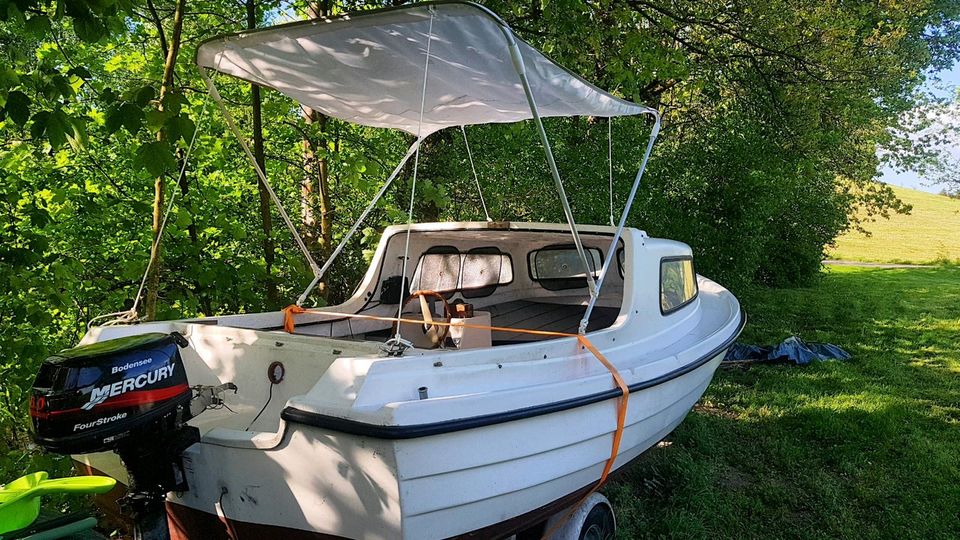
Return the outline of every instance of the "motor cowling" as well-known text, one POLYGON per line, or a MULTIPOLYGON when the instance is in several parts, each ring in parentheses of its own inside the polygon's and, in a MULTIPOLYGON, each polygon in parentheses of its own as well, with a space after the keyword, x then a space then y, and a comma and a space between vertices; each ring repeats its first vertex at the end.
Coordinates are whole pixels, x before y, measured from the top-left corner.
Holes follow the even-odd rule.
POLYGON ((34 384, 30 407, 35 441, 49 451, 64 454, 80 454, 112 450, 117 453, 127 469, 128 479, 127 494, 120 502, 121 506, 133 519, 135 540, 167 540, 169 535, 164 507, 166 492, 188 490, 182 455, 185 449, 200 441, 199 431, 186 422, 211 405, 222 403, 221 394, 228 389, 237 390, 231 382, 215 387, 190 387, 180 353, 189 343, 181 334, 147 333, 100 342, 63 351, 46 359, 41 366, 34 384))
POLYGON ((153 433, 176 429, 189 418, 192 393, 180 354, 180 348, 187 346, 187 341, 179 333, 147 333, 86 345, 63 351, 46 359, 41 366, 34 384, 30 407, 36 442, 48 450, 59 453, 76 454, 113 450, 132 442, 138 433, 153 433))

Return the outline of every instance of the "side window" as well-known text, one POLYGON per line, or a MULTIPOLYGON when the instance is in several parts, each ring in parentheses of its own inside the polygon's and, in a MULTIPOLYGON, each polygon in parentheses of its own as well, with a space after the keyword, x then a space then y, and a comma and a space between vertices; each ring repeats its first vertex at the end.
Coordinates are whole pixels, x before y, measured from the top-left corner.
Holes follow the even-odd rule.
POLYGON ((447 296, 451 296, 457 290, 460 277, 461 265, 461 254, 454 246, 434 246, 421 256, 414 274, 412 290, 430 290, 443 293, 447 296))
POLYGON ((698 293, 696 277, 691 257, 662 258, 660 266, 660 305, 662 314, 666 315, 679 309, 691 302, 698 293))
POLYGON ((545 288, 549 290, 559 290, 579 288, 585 288, 587 284, 586 276, 588 271, 596 278, 602 263, 602 252, 596 248, 585 248, 589 269, 584 268, 583 262, 574 246, 564 245, 560 246, 551 246, 528 253, 528 266, 531 278, 545 288))
POLYGON ((464 298, 478 298, 488 296, 494 293, 499 285, 507 284, 513 282, 513 274, 512 261, 509 255, 501 252, 497 247, 471 249, 463 255, 460 289, 464 298))

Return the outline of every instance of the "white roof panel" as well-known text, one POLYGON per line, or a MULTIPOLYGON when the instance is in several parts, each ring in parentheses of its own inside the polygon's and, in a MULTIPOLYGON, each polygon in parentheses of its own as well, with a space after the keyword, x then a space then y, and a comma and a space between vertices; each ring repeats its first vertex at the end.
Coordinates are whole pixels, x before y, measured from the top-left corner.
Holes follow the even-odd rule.
MULTIPOLYGON (((332 19, 319 19, 220 37, 201 44, 196 55, 198 65, 274 89, 307 106, 332 117, 367 126, 399 129, 423 137, 446 127, 476 124, 514 122, 532 118, 518 75, 511 61, 504 24, 492 13, 476 4, 441 2, 380 10, 332 19), (419 125, 423 80, 428 36, 432 36, 423 125, 419 125)), ((612 96, 572 74, 523 41, 517 39, 530 85, 541 116, 620 116, 642 114, 651 109, 612 96)))

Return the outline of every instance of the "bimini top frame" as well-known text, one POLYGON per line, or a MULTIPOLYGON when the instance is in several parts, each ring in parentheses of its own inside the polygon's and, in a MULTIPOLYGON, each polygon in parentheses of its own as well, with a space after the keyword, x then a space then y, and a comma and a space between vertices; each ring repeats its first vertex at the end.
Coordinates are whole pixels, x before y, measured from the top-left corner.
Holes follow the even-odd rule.
POLYGON ((661 124, 657 110, 616 98, 560 66, 516 36, 507 24, 491 10, 471 2, 442 0, 305 21, 217 37, 200 44, 196 60, 205 83, 274 202, 313 270, 314 279, 296 303, 301 304, 426 137, 446 127, 534 120, 573 240, 584 266, 591 298, 579 330, 583 333, 610 266, 661 124), (314 261, 250 151, 205 68, 274 89, 317 111, 346 121, 368 126, 400 129, 418 137, 387 181, 322 267, 314 261), (608 118, 647 114, 654 118, 653 129, 607 256, 595 281, 588 262, 542 120, 552 116, 595 116, 608 118))

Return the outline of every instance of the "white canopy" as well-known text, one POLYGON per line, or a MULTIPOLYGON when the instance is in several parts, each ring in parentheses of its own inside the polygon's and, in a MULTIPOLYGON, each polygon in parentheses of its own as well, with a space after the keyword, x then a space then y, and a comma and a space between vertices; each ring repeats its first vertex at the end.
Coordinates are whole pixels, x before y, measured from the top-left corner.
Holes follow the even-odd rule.
MULTIPOLYGON (((367 126, 399 129, 423 137, 446 127, 476 124, 515 122, 532 118, 531 111, 509 51, 510 31, 498 17, 479 5, 459 2, 438 2, 386 9, 331 19, 318 19, 216 38, 201 44, 196 55, 198 65, 277 90, 302 104, 332 117, 367 126), (428 36, 432 36, 422 127, 419 122, 428 36)), ((540 116, 591 116, 610 117, 652 113, 651 109, 612 96, 559 66, 525 42, 516 39, 540 116)))

